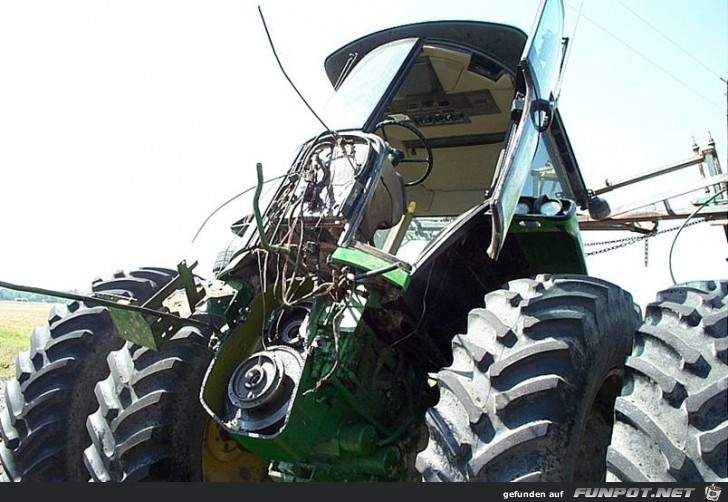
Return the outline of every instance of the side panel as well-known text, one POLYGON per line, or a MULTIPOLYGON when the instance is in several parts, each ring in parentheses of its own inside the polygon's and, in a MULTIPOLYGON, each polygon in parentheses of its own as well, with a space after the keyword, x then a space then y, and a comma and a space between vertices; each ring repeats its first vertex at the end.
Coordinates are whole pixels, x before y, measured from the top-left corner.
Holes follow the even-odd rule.
POLYGON ((581 236, 576 217, 576 204, 568 199, 560 202, 565 205, 564 215, 552 217, 541 217, 515 216, 509 232, 516 237, 520 247, 531 267, 541 273, 563 274, 561 273, 587 274, 587 269, 581 236))

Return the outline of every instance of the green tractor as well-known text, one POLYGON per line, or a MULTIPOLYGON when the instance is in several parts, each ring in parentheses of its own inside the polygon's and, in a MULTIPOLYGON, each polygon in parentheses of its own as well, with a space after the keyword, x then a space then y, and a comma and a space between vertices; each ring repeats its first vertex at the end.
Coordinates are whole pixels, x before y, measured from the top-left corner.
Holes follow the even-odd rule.
MULTIPOLYGON (((260 163, 252 213, 230 225, 240 245, 217 265, 212 279, 199 278, 184 261, 175 268, 144 268, 94 283, 90 292, 51 312, 48 325, 32 331, 30 350, 17 355, 17 377, 4 383, 5 407, 0 414, 2 476, 8 481, 602 481, 717 481, 726 478, 726 443, 728 439, 726 333, 728 281, 693 282, 663 291, 643 316, 628 291, 588 274, 579 227, 610 221, 607 203, 585 186, 556 103, 565 48, 562 1, 543 1, 530 38, 514 27, 483 22, 439 21, 400 26, 357 39, 326 58, 325 69, 337 93, 319 116, 324 130, 304 143, 269 197, 262 201, 264 173, 260 163)), ((725 215, 725 175, 718 173, 708 217, 725 215)))

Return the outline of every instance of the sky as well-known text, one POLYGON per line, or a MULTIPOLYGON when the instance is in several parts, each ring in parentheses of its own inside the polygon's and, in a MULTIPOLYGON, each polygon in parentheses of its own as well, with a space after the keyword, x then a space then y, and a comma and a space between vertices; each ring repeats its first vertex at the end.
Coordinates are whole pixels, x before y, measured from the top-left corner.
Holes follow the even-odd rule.
MULTIPOLYGON (((257 10, 259 3, 246 0, 199 2, 183 1, 1 0, 0 5, 0 280, 53 289, 88 289, 92 279, 143 266, 174 266, 182 260, 200 262, 196 271, 206 276, 218 252, 233 240, 228 225, 251 211, 251 197, 241 197, 215 214, 192 243, 201 223, 222 203, 255 183, 255 164, 262 161, 267 178, 284 172, 292 160, 295 147, 318 131, 318 125, 281 74, 270 50, 257 10)), ((559 106, 587 185, 592 188, 692 156, 693 137, 704 148, 712 134, 722 163, 728 168, 725 82, 728 77, 728 4, 723 0, 567 0, 565 10, 565 35, 572 39, 559 106)), ((538 4, 537 0, 424 2, 369 0, 360 4, 311 0, 304 2, 260 1, 278 53, 290 77, 315 109, 321 109, 332 92, 323 65, 326 56, 349 41, 373 31, 411 22, 441 19, 466 19, 507 22, 529 32, 538 4)), ((658 291, 672 284, 667 262, 675 231, 650 239, 648 267, 642 243, 587 258, 590 273, 626 288, 643 307, 658 291)), ((677 281, 728 277, 728 247, 720 227, 703 224, 685 228, 673 248, 673 272, 677 281)), ((665 190, 688 179, 676 177, 639 188, 640 193, 665 190)), ((625 233, 586 232, 585 242, 626 237, 625 233)), ((676 226, 681 222, 662 222, 660 230, 676 226)), ((612 207, 625 200, 609 196, 612 207)))

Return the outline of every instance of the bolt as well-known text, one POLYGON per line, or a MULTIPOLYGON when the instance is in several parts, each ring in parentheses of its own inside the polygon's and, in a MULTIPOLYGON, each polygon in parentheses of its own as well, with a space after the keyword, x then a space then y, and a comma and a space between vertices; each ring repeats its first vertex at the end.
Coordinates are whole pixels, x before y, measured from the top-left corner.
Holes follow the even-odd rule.
POLYGON ((244 378, 244 387, 248 389, 252 389, 260 383, 263 378, 263 370, 258 366, 254 366, 247 372, 244 378))

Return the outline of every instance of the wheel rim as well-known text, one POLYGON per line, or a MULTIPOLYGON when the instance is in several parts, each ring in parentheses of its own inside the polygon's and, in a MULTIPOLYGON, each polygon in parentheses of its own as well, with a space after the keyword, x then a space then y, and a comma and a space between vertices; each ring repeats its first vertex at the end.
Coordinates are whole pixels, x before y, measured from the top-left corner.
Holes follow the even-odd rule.
POLYGON ((211 418, 206 421, 202 445, 202 475, 204 481, 213 482, 259 482, 267 479, 267 463, 244 449, 225 431, 211 418))

